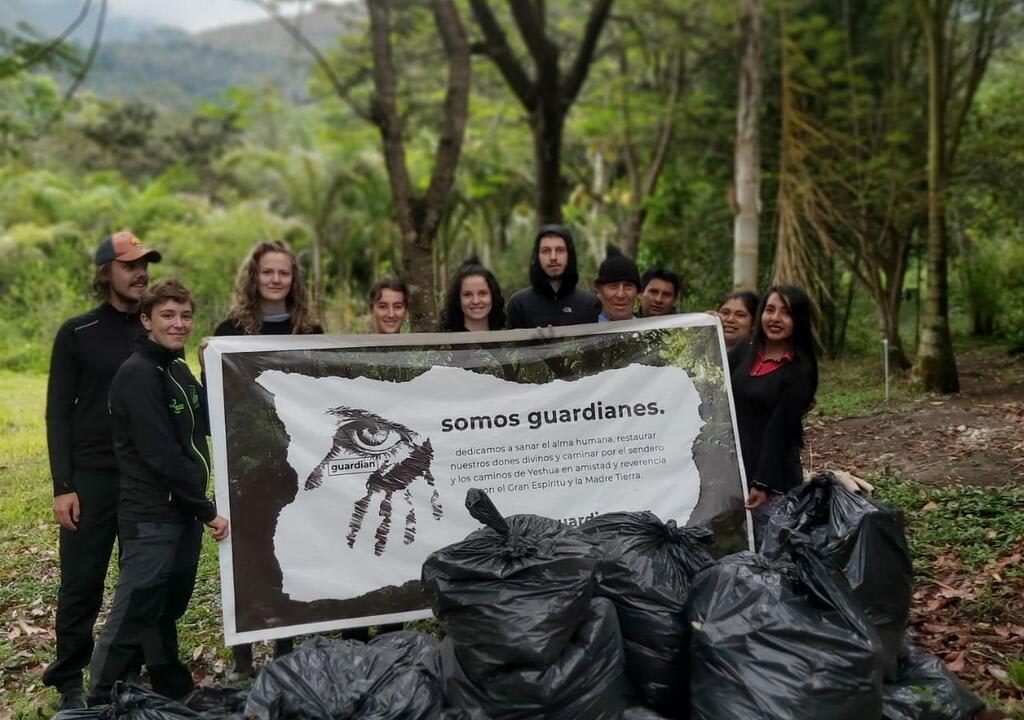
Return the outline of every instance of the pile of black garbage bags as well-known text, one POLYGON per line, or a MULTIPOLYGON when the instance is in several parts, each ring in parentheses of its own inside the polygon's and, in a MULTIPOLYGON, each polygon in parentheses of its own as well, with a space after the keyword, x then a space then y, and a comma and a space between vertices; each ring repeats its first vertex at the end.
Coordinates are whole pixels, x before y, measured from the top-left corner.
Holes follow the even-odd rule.
POLYGON ((314 638, 265 667, 249 692, 210 689, 181 705, 131 687, 117 686, 111 707, 61 713, 59 720, 177 720, 183 718, 287 720, 587 720, 973 720, 984 704, 937 659, 905 638, 912 591, 912 568, 900 510, 850 492, 826 473, 792 491, 773 514, 761 554, 742 552, 715 560, 709 531, 663 522, 651 512, 614 513, 595 518, 576 528, 537 515, 502 516, 484 492, 471 489, 465 503, 482 527, 462 541, 432 553, 423 566, 422 583, 442 630, 443 639, 411 631, 385 634, 365 643, 314 638))

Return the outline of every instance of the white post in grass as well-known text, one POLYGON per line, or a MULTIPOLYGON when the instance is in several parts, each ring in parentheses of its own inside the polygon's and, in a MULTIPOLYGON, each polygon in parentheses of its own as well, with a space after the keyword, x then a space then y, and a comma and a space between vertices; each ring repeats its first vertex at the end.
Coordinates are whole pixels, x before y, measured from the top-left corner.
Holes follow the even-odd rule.
POLYGON ((884 395, 886 404, 888 403, 890 398, 890 382, 889 359, 889 342, 887 337, 882 337, 883 355, 884 381, 885 394, 884 395))

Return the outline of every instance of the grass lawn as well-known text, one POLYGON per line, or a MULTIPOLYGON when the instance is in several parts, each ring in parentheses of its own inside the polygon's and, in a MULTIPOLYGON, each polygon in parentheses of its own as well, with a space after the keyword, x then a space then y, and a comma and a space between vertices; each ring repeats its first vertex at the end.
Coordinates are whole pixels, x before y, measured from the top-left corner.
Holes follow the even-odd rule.
MULTIPOLYGON (((57 527, 51 513, 52 493, 46 450, 44 415, 46 376, 0 371, 0 533, 0 719, 49 718, 56 709, 57 694, 41 684, 41 675, 46 663, 52 660, 54 644, 54 615, 59 578, 57 554, 57 527)), ((227 655, 220 638, 220 605, 217 555, 214 542, 206 535, 199 570, 199 578, 190 608, 179 625, 183 653, 194 659, 194 667, 206 674, 223 674, 227 655)), ((116 575, 112 570, 107 579, 108 602, 116 575)))
MULTIPOLYGON (((0 720, 50 717, 55 708, 56 694, 41 685, 41 672, 52 656, 55 600, 58 582, 55 523, 51 514, 51 495, 43 419, 46 376, 0 371, 0 632, 0 720)), ((926 487, 899 477, 877 477, 880 496, 905 508, 919 583, 915 604, 933 606, 953 633, 1001 634, 1024 621, 1008 614, 1017 612, 1024 581, 1024 563, 1006 563, 1024 546, 1024 491, 1020 488, 926 487)), ((220 638, 220 604, 216 549, 208 536, 202 555, 199 580, 190 609, 180 625, 183 656, 190 658, 198 678, 223 679, 228 654, 220 638)), ((885 412, 877 360, 824 363, 816 416, 821 421, 852 415, 885 412)), ((967 673, 982 692, 1023 719, 1019 702, 1024 696, 1024 639, 1014 654, 1012 642, 992 659, 983 683, 975 673, 967 673)), ((905 384, 893 383, 894 397, 906 396, 905 384)), ((917 607, 915 621, 928 624, 917 607)))

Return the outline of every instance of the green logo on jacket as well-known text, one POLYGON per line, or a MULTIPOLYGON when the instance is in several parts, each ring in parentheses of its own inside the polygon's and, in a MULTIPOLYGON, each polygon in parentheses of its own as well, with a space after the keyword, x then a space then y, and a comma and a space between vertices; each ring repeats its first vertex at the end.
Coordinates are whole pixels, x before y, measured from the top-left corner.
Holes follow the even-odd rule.
POLYGON ((197 389, 194 385, 189 385, 190 397, 190 402, 194 408, 198 408, 200 403, 200 398, 197 389))
POLYGON ((180 414, 185 408, 184 404, 180 403, 176 398, 172 398, 169 403, 169 406, 173 414, 180 414))

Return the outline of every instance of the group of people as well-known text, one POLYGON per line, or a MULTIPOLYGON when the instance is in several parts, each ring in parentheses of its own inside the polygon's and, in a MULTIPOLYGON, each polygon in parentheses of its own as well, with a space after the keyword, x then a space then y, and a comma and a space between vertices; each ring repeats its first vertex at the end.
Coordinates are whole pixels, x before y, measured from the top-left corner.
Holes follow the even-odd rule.
MULTIPOLYGON (((227 537, 230 526, 206 497, 211 472, 205 391, 183 359, 183 349, 193 330, 194 301, 186 287, 172 278, 149 285, 148 265, 161 261, 160 253, 143 245, 131 232, 123 231, 104 239, 96 250, 93 289, 100 306, 63 323, 54 341, 46 409, 47 432, 56 518, 60 526, 60 579, 56 623, 56 658, 44 672, 44 682, 60 691, 63 709, 105 702, 115 681, 135 677, 145 662, 154 691, 174 699, 193 691, 191 675, 179 659, 176 628, 194 589, 203 524, 217 541, 227 537), (102 603, 104 579, 116 540, 119 552, 119 577, 111 610, 94 647, 93 628, 102 603), (90 661, 90 689, 86 697, 82 673, 90 661)), ((767 514, 784 492, 800 482, 801 419, 812 403, 818 381, 808 298, 797 288, 777 285, 759 298, 752 293, 731 293, 717 309, 729 355, 739 435, 758 545, 767 514)), ((461 266, 451 282, 439 324, 443 331, 478 331, 609 322, 675 313, 680 294, 680 276, 663 266, 640 273, 634 261, 614 251, 600 264, 593 294, 580 288, 575 246, 570 231, 562 225, 544 225, 536 235, 530 262, 530 285, 512 295, 506 305, 494 274, 473 260, 461 266)), ((301 270, 293 252, 282 242, 259 242, 238 269, 229 316, 216 327, 215 335, 272 335, 324 333, 309 307, 301 270)), ((373 332, 396 333, 402 329, 410 299, 408 287, 396 278, 375 282, 368 299, 373 332)), ((252 648, 247 645, 233 647, 236 673, 252 672, 252 648)), ((291 639, 275 643, 275 656, 291 651, 291 639)))

